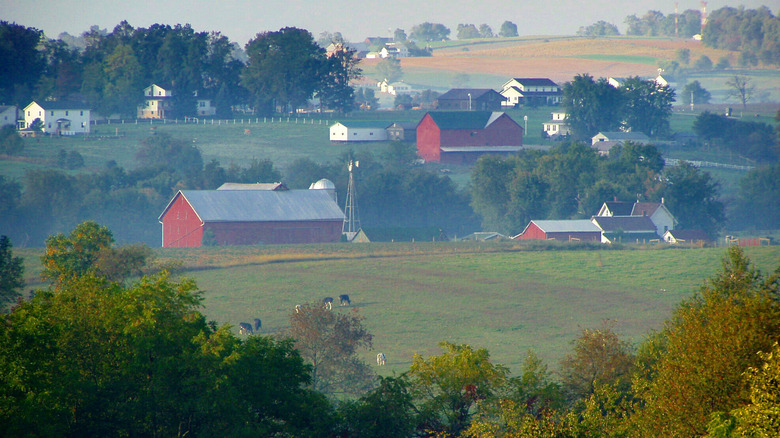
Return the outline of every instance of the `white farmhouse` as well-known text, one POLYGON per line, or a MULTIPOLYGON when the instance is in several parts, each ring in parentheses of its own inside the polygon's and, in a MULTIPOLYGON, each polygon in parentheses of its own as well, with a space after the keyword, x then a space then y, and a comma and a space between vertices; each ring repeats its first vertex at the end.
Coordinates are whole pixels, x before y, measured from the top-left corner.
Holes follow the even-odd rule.
POLYGON ((570 126, 566 120, 567 113, 563 112, 551 112, 552 119, 542 125, 545 133, 548 137, 563 136, 569 135, 571 131, 570 126))
POLYGON ((21 129, 29 129, 35 120, 39 118, 42 123, 42 131, 48 133, 60 135, 66 135, 85 134, 90 132, 90 110, 88 106, 82 102, 68 101, 46 101, 39 103, 34 101, 23 109, 24 117, 24 125, 21 129))
POLYGON ((379 121, 351 121, 349 122, 337 122, 330 127, 330 141, 346 142, 369 141, 388 141, 387 129, 391 124, 379 121))
POLYGON ((8 106, 4 105, 0 105, 0 127, 3 127, 7 125, 16 126, 18 117, 18 109, 15 105, 8 106))
POLYGON ((166 117, 166 111, 172 108, 170 99, 173 95, 172 90, 164 88, 156 84, 152 84, 144 89, 144 102, 139 105, 137 111, 137 117, 140 119, 162 119, 166 117))

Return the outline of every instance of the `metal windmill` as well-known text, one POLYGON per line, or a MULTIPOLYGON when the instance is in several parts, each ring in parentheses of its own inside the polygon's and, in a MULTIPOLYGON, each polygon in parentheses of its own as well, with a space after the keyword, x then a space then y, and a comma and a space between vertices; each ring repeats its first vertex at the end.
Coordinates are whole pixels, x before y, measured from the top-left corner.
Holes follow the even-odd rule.
POLYGON ((343 224, 342 232, 346 237, 349 242, 356 236, 360 229, 360 223, 357 205, 356 193, 353 170, 359 167, 359 161, 354 161, 350 160, 348 164, 349 176, 345 208, 344 210, 345 216, 343 224))

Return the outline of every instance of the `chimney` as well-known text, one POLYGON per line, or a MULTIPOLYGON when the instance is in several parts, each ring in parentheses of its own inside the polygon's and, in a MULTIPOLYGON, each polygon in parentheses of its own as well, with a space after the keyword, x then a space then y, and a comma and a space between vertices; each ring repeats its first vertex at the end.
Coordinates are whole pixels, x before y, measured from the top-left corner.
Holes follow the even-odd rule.
POLYGON ((661 199, 661 203, 663 206, 664 202, 664 197, 662 197, 661 199))

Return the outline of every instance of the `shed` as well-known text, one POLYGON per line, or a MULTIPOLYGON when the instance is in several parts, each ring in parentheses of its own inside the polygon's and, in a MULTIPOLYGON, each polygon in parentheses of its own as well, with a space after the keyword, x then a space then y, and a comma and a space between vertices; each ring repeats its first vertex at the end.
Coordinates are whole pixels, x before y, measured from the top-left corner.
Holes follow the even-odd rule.
POLYGON ((180 190, 168 204, 160 216, 159 221, 162 225, 162 247, 198 247, 205 244, 228 245, 285 244, 339 242, 341 235, 344 214, 327 190, 275 190, 253 189, 245 190, 226 189, 220 190, 180 190))
POLYGON ((648 144, 650 141, 649 137, 643 133, 639 132, 600 132, 592 137, 592 147, 598 150, 599 155, 608 155, 611 148, 615 146, 629 141, 638 144, 648 144))
POLYGON ((508 155, 521 150, 523 142, 523 128, 504 112, 476 111, 435 111, 426 113, 417 126, 417 140, 418 154, 426 161, 453 163, 471 163, 484 154, 495 154, 508 155))
POLYGON ((330 127, 330 141, 347 142, 372 141, 384 141, 388 140, 388 136, 387 129, 390 125, 386 122, 378 121, 350 121, 348 122, 337 122, 330 127))
POLYGON ((416 131, 417 123, 394 123, 387 128, 388 138, 390 140, 397 141, 401 141, 414 142, 416 139, 416 131))
POLYGON ((571 241, 580 241, 599 242, 601 239, 601 229, 588 220, 533 220, 524 228, 523 232, 512 238, 521 240, 530 239, 571 241))
POLYGON ((671 244, 688 244, 692 245, 705 244, 712 242, 709 236, 704 230, 698 229, 689 229, 687 230, 667 230, 663 235, 663 240, 671 244))

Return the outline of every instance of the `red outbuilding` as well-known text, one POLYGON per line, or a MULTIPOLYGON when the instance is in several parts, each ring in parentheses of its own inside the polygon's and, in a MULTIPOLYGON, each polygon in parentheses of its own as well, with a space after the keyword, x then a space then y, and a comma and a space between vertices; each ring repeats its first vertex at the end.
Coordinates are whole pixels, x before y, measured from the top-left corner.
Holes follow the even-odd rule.
POLYGON ((251 189, 195 190, 184 190, 177 193, 159 217, 159 221, 162 225, 162 247, 198 247, 205 244, 228 245, 285 244, 338 242, 341 236, 344 214, 337 204, 331 190, 310 189, 306 190, 288 190, 278 185, 276 189, 260 188, 251 189))
POLYGON ((522 233, 512 238, 515 239, 534 239, 549 240, 572 241, 580 241, 601 242, 601 229, 589 220, 531 220, 522 233))
POLYGON ((485 111, 438 111, 427 113, 417 125, 417 140, 418 154, 426 161, 450 163, 471 163, 484 154, 511 154, 521 150, 523 142, 523 128, 505 113, 485 111))

